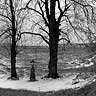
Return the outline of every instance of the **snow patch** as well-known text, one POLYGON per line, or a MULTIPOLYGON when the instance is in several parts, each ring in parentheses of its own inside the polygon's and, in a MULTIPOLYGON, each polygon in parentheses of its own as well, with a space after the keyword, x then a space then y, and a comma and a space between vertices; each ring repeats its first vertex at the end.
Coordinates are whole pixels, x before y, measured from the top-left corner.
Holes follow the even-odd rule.
POLYGON ((69 77, 71 78, 64 78, 54 79, 56 80, 52 79, 45 79, 47 80, 42 79, 38 78, 40 79, 36 79, 38 80, 34 82, 29 82, 28 79, 22 79, 14 81, 13 80, 9 80, 2 78, 4 79, 0 79, 0 87, 2 88, 6 88, 17 89, 17 90, 21 89, 35 91, 41 92, 56 91, 63 90, 71 88, 75 89, 73 88, 80 88, 86 85, 88 83, 87 79, 86 81, 84 80, 80 80, 80 82, 76 84, 72 85, 72 78, 74 77, 69 77))

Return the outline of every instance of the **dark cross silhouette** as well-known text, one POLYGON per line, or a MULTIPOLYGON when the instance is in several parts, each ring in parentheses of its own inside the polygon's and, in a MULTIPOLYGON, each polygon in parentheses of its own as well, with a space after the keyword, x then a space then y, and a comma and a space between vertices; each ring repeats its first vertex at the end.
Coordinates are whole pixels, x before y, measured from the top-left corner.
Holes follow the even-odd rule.
POLYGON ((30 73, 30 81, 36 81, 35 73, 35 69, 34 65, 35 61, 33 59, 29 62, 32 63, 30 73))
POLYGON ((31 63, 35 63, 35 60, 33 59, 29 62, 31 63))

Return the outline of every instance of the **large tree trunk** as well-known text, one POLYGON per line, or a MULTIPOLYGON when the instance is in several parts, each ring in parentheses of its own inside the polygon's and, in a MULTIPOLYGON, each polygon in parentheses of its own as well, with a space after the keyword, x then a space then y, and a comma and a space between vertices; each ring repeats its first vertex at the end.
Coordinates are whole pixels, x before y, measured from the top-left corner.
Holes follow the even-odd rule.
POLYGON ((10 0, 10 9, 11 13, 12 25, 12 36, 11 49, 11 79, 19 79, 17 78, 16 67, 16 32, 15 19, 15 14, 12 0, 10 0))
POLYGON ((50 43, 49 47, 50 57, 49 64, 48 69, 49 67, 49 72, 48 77, 54 78, 58 78, 59 76, 58 75, 57 68, 58 54, 58 38, 56 38, 53 34, 51 38, 50 36, 50 43), (57 39, 57 40, 56 41, 56 39, 57 39))
POLYGON ((59 34, 59 27, 56 21, 55 16, 55 10, 56 0, 51 0, 50 3, 50 15, 49 30, 49 46, 50 58, 48 68, 49 68, 49 72, 48 77, 54 78, 58 78, 59 77, 57 71, 57 66, 58 56, 57 58, 58 54, 58 48, 59 34))
POLYGON ((14 36, 12 39, 11 52, 11 79, 17 79, 16 66, 16 44, 14 36))

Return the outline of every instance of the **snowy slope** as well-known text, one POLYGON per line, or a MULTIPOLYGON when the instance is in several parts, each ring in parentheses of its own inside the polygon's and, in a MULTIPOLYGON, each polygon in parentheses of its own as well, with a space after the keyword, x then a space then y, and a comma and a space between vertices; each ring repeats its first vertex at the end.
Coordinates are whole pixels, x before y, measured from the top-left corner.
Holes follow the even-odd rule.
MULTIPOLYGON (((54 91, 63 90, 71 88, 80 88, 84 86, 89 83, 89 82, 93 80, 93 78, 92 78, 88 80, 86 80, 80 79, 80 82, 76 84, 72 84, 72 78, 73 80, 74 76, 72 76, 64 78, 63 77, 58 79, 40 79, 40 77, 37 78, 37 81, 33 82, 29 82, 28 79, 28 77, 24 79, 16 80, 17 81, 7 80, 7 78, 8 78, 10 74, 9 75, 4 73, 2 74, 0 74, 0 87, 3 88, 8 88, 15 89, 19 90, 17 89, 22 89, 36 91, 46 92, 50 91, 54 91)), ((81 67, 85 67, 83 66, 87 67, 92 65, 94 64, 90 61, 94 58, 93 57, 88 59, 89 63, 87 64, 84 63, 86 62, 79 62, 78 60, 74 60, 74 61, 68 63, 72 65, 73 63, 75 66, 75 68, 81 67)), ((1 62, 0 67, 0 71, 3 70, 5 71, 3 72, 6 72, 7 66, 6 67, 7 63, 9 66, 9 63, 7 61, 9 60, 1 59, 0 60, 0 64, 1 62)))
POLYGON ((50 91, 54 91, 63 90, 71 88, 80 88, 86 85, 89 81, 87 80, 80 80, 80 82, 76 84, 73 85, 72 82, 72 77, 70 78, 61 78, 53 80, 54 79, 48 79, 44 80, 39 78, 37 81, 33 82, 29 82, 28 79, 23 79, 15 81, 4 79, 0 79, 0 87, 2 88, 6 88, 17 89, 17 90, 21 89, 35 91, 46 92, 50 91))

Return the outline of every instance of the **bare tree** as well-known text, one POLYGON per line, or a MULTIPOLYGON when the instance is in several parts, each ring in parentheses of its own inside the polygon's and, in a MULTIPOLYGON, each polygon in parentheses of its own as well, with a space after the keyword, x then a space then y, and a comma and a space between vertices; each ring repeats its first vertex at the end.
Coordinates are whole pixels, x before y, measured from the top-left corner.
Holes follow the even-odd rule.
POLYGON ((20 32, 22 29, 23 23, 27 13, 26 12, 20 13, 22 12, 17 9, 21 8, 20 5, 22 5, 22 0, 3 0, 1 1, 0 2, 0 23, 2 23, 0 27, 1 32, 0 36, 2 39, 6 39, 8 40, 9 38, 11 45, 10 51, 11 57, 11 77, 9 78, 14 79, 18 79, 17 73, 16 70, 16 61, 17 49, 17 45, 20 39, 20 32))
MULTIPOLYGON (((38 17, 40 18, 38 20, 31 18, 35 26, 35 28, 33 28, 33 23, 32 25, 32 31, 28 32, 22 32, 21 35, 24 34, 30 34, 39 36, 49 45, 49 49, 50 57, 49 64, 48 66, 49 72, 47 77, 56 78, 60 77, 59 76, 57 70, 58 52, 58 45, 61 40, 64 40, 68 42, 68 43, 72 42, 69 40, 71 40, 69 34, 70 33, 74 34, 78 39, 82 39, 83 42, 83 40, 78 33, 78 31, 75 26, 73 22, 74 17, 76 17, 76 10, 79 11, 77 7, 78 5, 81 12, 82 10, 82 14, 79 15, 82 15, 88 22, 88 15, 89 13, 91 18, 92 17, 93 11, 93 7, 85 0, 29 0, 24 8, 20 9, 23 10, 27 9, 30 10, 36 14, 35 18, 38 17), (39 32, 34 32, 33 29, 38 28, 36 27, 38 26, 40 28, 39 32), (67 24, 68 26, 65 25, 67 24)), ((80 23, 79 21, 78 23, 80 23)))

